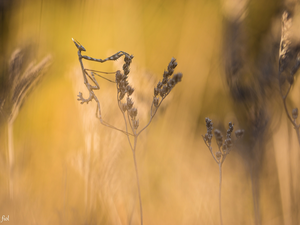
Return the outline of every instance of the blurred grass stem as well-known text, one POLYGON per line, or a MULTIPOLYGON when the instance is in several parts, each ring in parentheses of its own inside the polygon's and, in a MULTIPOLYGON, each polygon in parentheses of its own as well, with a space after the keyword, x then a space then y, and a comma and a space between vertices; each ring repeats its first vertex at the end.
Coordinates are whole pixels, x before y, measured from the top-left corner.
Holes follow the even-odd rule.
POLYGON ((220 219, 220 224, 223 225, 222 214, 221 199, 221 194, 222 178, 222 163, 219 163, 219 203, 220 219))

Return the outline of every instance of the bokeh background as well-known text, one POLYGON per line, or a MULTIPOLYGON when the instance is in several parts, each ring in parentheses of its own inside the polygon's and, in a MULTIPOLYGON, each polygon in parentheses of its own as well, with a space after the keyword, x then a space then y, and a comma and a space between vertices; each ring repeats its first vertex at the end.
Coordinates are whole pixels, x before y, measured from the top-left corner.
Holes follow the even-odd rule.
MULTIPOLYGON (((177 85, 160 108, 149 128, 142 133, 138 140, 137 155, 145 225, 219 224, 219 169, 201 137, 206 133, 205 117, 212 118, 215 127, 225 133, 231 120, 235 125, 235 129, 244 128, 246 133, 249 127, 243 114, 248 108, 240 102, 235 102, 226 81, 224 66, 228 29, 230 22, 245 20, 245 32, 249 37, 240 48, 247 49, 252 58, 256 57, 260 49, 265 49, 263 39, 270 30, 274 30, 271 36, 277 40, 275 59, 271 67, 276 67, 280 37, 280 18, 286 3, 281 1, 259 1, 175 0, 171 1, 155 0, 150 1, 90 0, 81 1, 59 0, 0 0, 1 12, 1 92, 10 90, 12 86, 5 86, 6 72, 13 53, 16 49, 26 49, 30 55, 28 64, 39 62, 50 54, 52 58, 51 65, 37 85, 33 87, 22 105, 13 125, 13 139, 14 159, 13 172, 10 171, 8 152, 8 133, 5 121, 1 123, 0 144, 0 216, 9 216, 9 224, 139 224, 138 197, 132 155, 126 136, 119 132, 102 126, 95 116, 96 105, 92 103, 81 105, 76 99, 79 91, 86 94, 76 48, 71 38, 77 39, 86 49, 85 55, 103 59, 121 50, 134 55, 129 78, 135 89, 134 102, 139 111, 140 127, 148 122, 154 87, 160 79, 172 57, 176 58, 178 63, 176 72, 183 72, 182 82, 177 85), (13 197, 10 193, 9 181, 13 182, 13 197)), ((299 219, 299 147, 295 131, 284 113, 282 103, 277 88, 272 88, 273 101, 263 106, 269 109, 267 132, 260 140, 261 147, 250 156, 245 152, 257 139, 249 139, 236 145, 223 164, 222 207, 224 224, 296 224, 299 219), (259 165, 255 170, 258 182, 253 184, 253 173, 249 161, 259 165), (260 157, 254 158, 258 150, 260 157)), ((103 117, 112 124, 124 129, 122 116, 117 107, 115 86, 97 77, 101 88, 97 93, 101 103, 103 117)), ((84 61, 87 68, 105 71, 115 71, 122 68, 123 58, 115 62, 97 63, 84 61)), ((289 97, 289 110, 299 105, 299 83, 296 79, 289 97)), ((5 119, 6 113, 3 108, 0 115, 5 119)), ((214 143, 214 152, 218 148, 214 143)))

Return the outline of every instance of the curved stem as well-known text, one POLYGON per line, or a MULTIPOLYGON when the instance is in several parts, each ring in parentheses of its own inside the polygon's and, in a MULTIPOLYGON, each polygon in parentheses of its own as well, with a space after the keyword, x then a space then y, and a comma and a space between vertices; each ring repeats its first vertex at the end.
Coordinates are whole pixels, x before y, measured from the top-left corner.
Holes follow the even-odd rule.
MULTIPOLYGON (((282 94, 282 90, 281 85, 279 82, 280 94, 281 95, 283 102, 285 111, 287 115, 289 120, 290 120, 294 127, 296 131, 297 135, 297 137, 299 145, 300 145, 300 131, 299 133, 300 126, 296 124, 296 122, 297 121, 293 120, 288 111, 286 103, 286 99, 290 91, 292 85, 290 83, 288 89, 285 95, 282 94)), ((280 79, 280 71, 279 74, 278 79, 280 79)))
POLYGON ((161 100, 157 107, 155 107, 154 112, 152 115, 153 108, 153 104, 152 102, 150 113, 150 119, 146 126, 139 131, 137 135, 138 135, 149 126, 156 113, 157 112, 159 107, 165 98, 169 93, 167 93, 161 100))
POLYGON ((149 121, 146 126, 139 131, 137 135, 141 135, 139 134, 149 126, 158 108, 155 108, 155 112, 153 115, 152 112, 153 104, 152 102, 150 113, 150 117, 149 121))

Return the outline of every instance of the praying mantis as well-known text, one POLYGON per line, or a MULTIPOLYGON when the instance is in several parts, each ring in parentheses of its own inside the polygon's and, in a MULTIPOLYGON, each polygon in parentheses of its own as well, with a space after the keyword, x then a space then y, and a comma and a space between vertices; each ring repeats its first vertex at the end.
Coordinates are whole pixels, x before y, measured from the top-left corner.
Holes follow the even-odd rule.
POLYGON ((113 55, 104 59, 100 59, 89 57, 91 56, 82 55, 81 52, 86 50, 83 45, 82 45, 76 40, 72 38, 72 40, 77 48, 78 50, 78 56, 81 67, 82 72, 85 86, 86 86, 89 92, 89 96, 88 98, 84 98, 81 92, 79 92, 77 100, 81 102, 81 104, 88 103, 94 99, 96 101, 97 105, 96 113, 96 117, 99 118, 100 122, 104 125, 120 131, 124 133, 128 133, 111 125, 104 121, 102 118, 100 103, 97 97, 94 92, 94 90, 99 90, 100 86, 96 80, 94 75, 96 75, 110 82, 115 83, 117 83, 116 82, 100 75, 98 73, 110 74, 114 74, 116 72, 103 72, 94 70, 86 69, 84 67, 82 59, 83 60, 84 59, 97 62, 103 63, 107 61, 114 61, 118 59, 123 56, 127 56, 131 58, 133 58, 133 56, 131 56, 127 53, 123 51, 120 51, 113 55), (93 85, 89 83, 88 78, 93 82, 93 85))

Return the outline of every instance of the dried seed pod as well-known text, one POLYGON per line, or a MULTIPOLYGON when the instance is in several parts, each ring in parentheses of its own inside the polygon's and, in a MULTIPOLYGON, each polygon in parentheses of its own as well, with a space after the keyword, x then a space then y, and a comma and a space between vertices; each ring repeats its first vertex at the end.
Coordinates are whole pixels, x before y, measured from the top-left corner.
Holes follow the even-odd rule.
POLYGON ((170 79, 167 83, 168 87, 171 88, 177 83, 173 80, 175 79, 170 79))
POLYGON ((116 73, 116 81, 118 84, 121 80, 123 75, 122 74, 120 70, 117 70, 116 73))
POLYGON ((129 108, 127 108, 127 104, 125 103, 124 102, 121 106, 122 111, 125 112, 127 112, 125 111, 129 108))
POLYGON ((131 118, 135 118, 137 115, 137 109, 135 108, 131 108, 133 109, 128 110, 129 114, 131 117, 131 118))
POLYGON ((159 81, 157 85, 157 88, 160 89, 161 89, 161 88, 163 85, 161 81, 159 81))
POLYGON ((128 97, 127 100, 127 109, 131 109, 134 103, 132 100, 133 99, 128 97))
POLYGON ((215 129, 214 131, 218 146, 221 147, 223 143, 223 137, 221 133, 218 129, 215 129))
POLYGON ((166 78, 164 77, 162 81, 163 86, 164 85, 167 84, 168 78, 166 78))
POLYGON ((173 77, 173 78, 175 82, 176 83, 180 82, 182 79, 183 74, 181 73, 176 73, 178 74, 174 74, 173 77))
POLYGON ((220 160, 222 155, 223 154, 219 151, 216 152, 216 157, 219 162, 220 160))
POLYGON ((168 71, 164 71, 163 76, 163 78, 167 78, 169 73, 168 71))
POLYGON ((160 93, 160 89, 156 88, 154 88, 154 96, 156 96, 160 93))
POLYGON ((120 92, 119 99, 120 100, 122 100, 124 98, 125 94, 125 92, 120 92))
POLYGON ((124 70, 124 74, 127 75, 131 72, 130 71, 128 67, 127 66, 124 70))
POLYGON ((159 102, 159 98, 158 97, 154 97, 153 100, 153 105, 156 107, 158 107, 159 102))
POLYGON ((132 88, 129 84, 126 88, 126 90, 129 96, 132 95, 133 91, 134 93, 134 88, 132 88))
POLYGON ((168 92, 168 88, 165 84, 165 86, 163 86, 160 92, 161 97, 165 97, 163 96, 168 92))
POLYGON ((139 126, 139 120, 133 120, 133 125, 134 129, 137 129, 139 126))
POLYGON ((293 120, 294 118, 296 120, 298 116, 298 108, 294 108, 292 111, 293 120))

